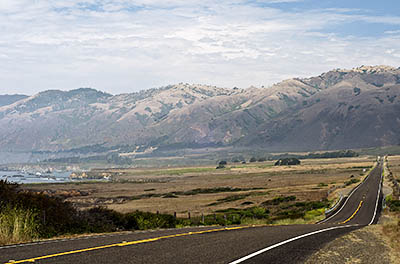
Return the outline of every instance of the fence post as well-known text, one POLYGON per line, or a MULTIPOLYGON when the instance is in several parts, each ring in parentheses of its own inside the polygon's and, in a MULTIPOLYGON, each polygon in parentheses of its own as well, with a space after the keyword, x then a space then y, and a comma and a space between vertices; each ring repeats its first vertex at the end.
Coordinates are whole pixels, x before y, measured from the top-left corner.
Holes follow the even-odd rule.
POLYGON ((188 214, 188 219, 191 219, 191 215, 189 211, 188 214))
POLYGON ((174 212, 174 218, 176 219, 177 214, 178 213, 174 212))

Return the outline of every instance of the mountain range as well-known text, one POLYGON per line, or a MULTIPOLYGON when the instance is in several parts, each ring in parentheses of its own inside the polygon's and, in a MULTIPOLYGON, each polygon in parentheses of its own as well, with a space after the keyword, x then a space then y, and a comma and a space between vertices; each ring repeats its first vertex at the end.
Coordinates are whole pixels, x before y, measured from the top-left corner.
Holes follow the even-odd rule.
POLYGON ((263 148, 273 151, 286 151, 327 150, 396 145, 400 143, 400 69, 388 66, 363 66, 349 70, 336 69, 311 78, 296 78, 283 81, 269 87, 250 87, 246 89, 235 88, 229 89, 212 86, 181 83, 160 88, 125 94, 113 95, 90 88, 82 88, 70 91, 48 90, 31 96, 17 95, 0 95, 0 150, 7 152, 49 151, 54 152, 93 147, 112 148, 118 146, 129 146, 131 152, 140 149, 160 149, 218 147, 228 146, 250 148, 263 148))

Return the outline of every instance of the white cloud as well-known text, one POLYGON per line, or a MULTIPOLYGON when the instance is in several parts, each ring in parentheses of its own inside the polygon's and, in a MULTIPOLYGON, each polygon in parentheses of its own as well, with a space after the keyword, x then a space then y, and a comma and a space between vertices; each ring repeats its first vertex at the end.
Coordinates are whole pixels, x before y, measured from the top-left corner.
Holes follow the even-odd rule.
MULTIPOLYGON (((69 89, 88 86, 115 93, 127 92, 179 82, 203 83, 229 87, 238 86, 267 85, 289 77, 314 75, 334 68, 352 67, 363 64, 390 64, 398 67, 400 61, 397 56, 400 45, 395 33, 388 32, 382 37, 367 37, 359 38, 322 32, 328 26, 357 21, 370 23, 397 24, 399 17, 380 17, 361 14, 359 9, 354 14, 349 10, 337 9, 289 12, 270 7, 246 4, 245 0, 204 1, 150 0, 131 1, 125 0, 95 0, 77 1, 55 0, 10 0, 0 2, 0 59, 0 76, 4 88, 0 88, 0 94, 7 92, 32 93, 49 88, 69 89)), ((289 2, 271 0, 263 3, 289 2)))
POLYGON ((400 34, 400 30, 389 30, 387 31, 383 32, 386 34, 400 34))

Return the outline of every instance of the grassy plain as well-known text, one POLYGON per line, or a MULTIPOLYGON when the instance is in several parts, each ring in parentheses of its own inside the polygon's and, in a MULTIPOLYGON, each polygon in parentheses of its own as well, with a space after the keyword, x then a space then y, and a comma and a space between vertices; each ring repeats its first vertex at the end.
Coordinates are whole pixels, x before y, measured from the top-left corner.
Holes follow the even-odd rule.
POLYGON ((67 201, 71 201, 79 207, 86 208, 100 205, 124 213, 136 210, 172 214, 176 212, 179 218, 188 216, 188 211, 193 216, 223 211, 232 208, 244 210, 252 207, 259 206, 264 202, 279 197, 295 196, 295 202, 319 201, 328 198, 328 194, 335 189, 340 188, 351 179, 361 179, 364 168, 368 168, 374 164, 375 157, 357 157, 355 158, 320 159, 311 159, 303 160, 300 166, 274 166, 272 161, 243 164, 228 164, 225 169, 215 169, 215 167, 183 167, 155 169, 115 169, 97 170, 96 172, 111 176, 114 181, 105 183, 101 182, 72 183, 60 184, 44 184, 26 185, 22 187, 34 191, 65 195, 67 201))
POLYGON ((390 170, 393 174, 396 179, 400 180, 400 155, 395 155, 397 156, 388 156, 388 163, 390 170))

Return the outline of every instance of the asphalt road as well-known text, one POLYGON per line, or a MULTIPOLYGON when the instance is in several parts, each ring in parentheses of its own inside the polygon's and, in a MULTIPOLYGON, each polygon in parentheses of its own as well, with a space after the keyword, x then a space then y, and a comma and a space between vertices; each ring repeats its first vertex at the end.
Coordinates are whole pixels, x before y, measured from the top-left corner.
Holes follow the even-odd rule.
POLYGON ((308 225, 274 226, 267 226, 210 227, 189 228, 153 231, 140 231, 64 240, 56 240, 27 244, 9 246, 0 248, 0 263, 29 263, 33 262, 38 263, 150 263, 301 263, 311 254, 319 249, 326 243, 341 235, 369 224, 376 223, 379 215, 382 196, 380 191, 381 179, 381 164, 379 164, 359 187, 354 190, 344 204, 337 212, 320 224, 308 225))

